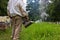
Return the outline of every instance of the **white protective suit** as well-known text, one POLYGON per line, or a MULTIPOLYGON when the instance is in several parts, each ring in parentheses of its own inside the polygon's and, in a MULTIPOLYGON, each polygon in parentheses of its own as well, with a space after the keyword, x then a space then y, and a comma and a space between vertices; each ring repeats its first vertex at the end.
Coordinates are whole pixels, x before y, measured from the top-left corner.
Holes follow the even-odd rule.
POLYGON ((21 16, 22 16, 21 11, 20 12, 19 7, 16 6, 18 5, 23 6, 21 7, 25 10, 23 11, 26 11, 26 4, 21 0, 9 0, 7 8, 8 11, 9 9, 10 15, 11 16, 13 16, 17 14, 21 16))

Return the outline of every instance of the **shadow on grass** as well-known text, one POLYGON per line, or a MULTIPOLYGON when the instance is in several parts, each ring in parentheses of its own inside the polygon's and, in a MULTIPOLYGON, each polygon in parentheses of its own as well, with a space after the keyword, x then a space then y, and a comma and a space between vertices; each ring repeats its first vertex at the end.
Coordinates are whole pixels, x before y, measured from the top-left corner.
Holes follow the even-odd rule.
POLYGON ((2 35, 6 33, 8 31, 6 30, 0 30, 0 35, 2 35))

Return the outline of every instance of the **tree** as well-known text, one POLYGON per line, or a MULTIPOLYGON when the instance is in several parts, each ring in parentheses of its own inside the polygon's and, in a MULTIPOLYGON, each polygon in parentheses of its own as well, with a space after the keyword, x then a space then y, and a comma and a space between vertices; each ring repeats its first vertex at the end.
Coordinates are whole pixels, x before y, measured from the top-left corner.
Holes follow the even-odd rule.
POLYGON ((30 20, 36 21, 37 20, 40 18, 39 15, 40 17, 39 12, 39 0, 27 0, 27 8, 26 6, 27 9, 26 10, 30 12, 28 12, 29 14, 30 20))
POLYGON ((53 0, 53 3, 48 6, 47 13, 50 15, 51 21, 60 21, 60 10, 59 12, 60 8, 60 0, 53 0))
POLYGON ((0 16, 8 15, 7 14, 7 1, 9 0, 0 0, 0 16))

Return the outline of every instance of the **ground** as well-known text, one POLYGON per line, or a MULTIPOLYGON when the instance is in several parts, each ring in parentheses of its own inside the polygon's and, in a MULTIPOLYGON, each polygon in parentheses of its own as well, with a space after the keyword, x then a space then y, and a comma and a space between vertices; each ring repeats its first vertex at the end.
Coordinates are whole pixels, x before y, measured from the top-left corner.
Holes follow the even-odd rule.
MULTIPOLYGON (((60 40, 60 24, 49 23, 47 22, 44 22, 40 23, 35 23, 31 25, 27 28, 22 27, 22 31, 20 37, 21 35, 20 39, 23 40, 60 40)), ((11 31, 13 31, 11 29, 13 28, 7 28, 9 29, 2 31, 1 29, 0 32, 0 40, 11 40, 11 36, 10 38, 11 35, 11 31)))

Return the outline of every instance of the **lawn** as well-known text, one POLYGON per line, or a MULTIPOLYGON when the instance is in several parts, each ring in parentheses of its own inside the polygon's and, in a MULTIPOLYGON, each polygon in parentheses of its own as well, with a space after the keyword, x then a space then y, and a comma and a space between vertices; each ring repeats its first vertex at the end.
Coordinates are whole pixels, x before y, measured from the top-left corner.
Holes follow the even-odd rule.
MULTIPOLYGON (((55 24, 46 22, 41 22, 43 23, 35 23, 31 25, 27 28, 22 27, 22 31, 20 35, 20 40, 60 40, 60 25, 59 24, 55 24)), ((8 30, 2 31, 0 29, 0 40, 11 40, 10 35, 11 37, 11 28, 6 29, 8 30)))

